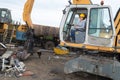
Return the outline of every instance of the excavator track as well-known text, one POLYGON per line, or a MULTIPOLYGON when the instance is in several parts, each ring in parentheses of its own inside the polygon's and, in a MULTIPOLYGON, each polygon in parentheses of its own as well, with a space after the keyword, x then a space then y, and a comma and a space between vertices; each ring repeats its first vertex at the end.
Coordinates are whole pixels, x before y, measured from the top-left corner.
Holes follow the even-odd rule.
POLYGON ((81 72, 79 71, 88 73, 101 76, 113 79, 114 80, 119 80, 120 78, 119 73, 120 75, 120 65, 119 61, 114 58, 115 59, 110 59, 105 57, 97 56, 84 55, 80 55, 80 57, 74 59, 69 61, 65 64, 64 72, 67 74, 70 73, 79 72, 81 72))

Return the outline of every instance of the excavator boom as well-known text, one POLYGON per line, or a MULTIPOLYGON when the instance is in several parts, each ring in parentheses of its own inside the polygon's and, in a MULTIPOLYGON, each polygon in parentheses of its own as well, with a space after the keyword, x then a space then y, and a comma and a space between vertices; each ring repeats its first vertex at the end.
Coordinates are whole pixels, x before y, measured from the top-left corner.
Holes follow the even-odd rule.
POLYGON ((33 26, 31 18, 31 12, 33 7, 34 1, 35 0, 27 0, 24 6, 23 17, 23 19, 29 27, 33 29, 33 26))

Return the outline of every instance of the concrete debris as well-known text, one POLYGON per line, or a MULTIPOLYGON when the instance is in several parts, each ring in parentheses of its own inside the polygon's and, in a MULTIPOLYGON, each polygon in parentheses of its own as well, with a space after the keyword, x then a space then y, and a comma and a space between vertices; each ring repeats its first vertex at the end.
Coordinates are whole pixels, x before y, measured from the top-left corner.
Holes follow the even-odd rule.
POLYGON ((21 57, 24 58, 22 57, 26 58, 24 57, 25 53, 24 51, 21 52, 22 49, 23 51, 23 47, 21 47, 18 49, 19 55, 15 52, 17 51, 14 51, 15 47, 15 46, 11 44, 7 44, 7 46, 1 43, 0 45, 7 50, 1 55, 0 60, 0 71, 2 71, 2 74, 5 74, 5 76, 10 76, 10 77, 14 76, 17 77, 29 75, 32 75, 33 73, 29 71, 26 71, 26 67, 24 63, 18 59, 18 55, 21 59, 21 57))

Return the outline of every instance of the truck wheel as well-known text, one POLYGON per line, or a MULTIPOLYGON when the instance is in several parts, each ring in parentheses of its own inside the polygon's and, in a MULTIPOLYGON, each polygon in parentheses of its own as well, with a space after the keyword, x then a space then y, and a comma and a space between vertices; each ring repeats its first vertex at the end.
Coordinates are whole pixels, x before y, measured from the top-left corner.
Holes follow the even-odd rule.
POLYGON ((45 43, 45 49, 52 50, 55 46, 54 42, 50 41, 49 41, 45 43))

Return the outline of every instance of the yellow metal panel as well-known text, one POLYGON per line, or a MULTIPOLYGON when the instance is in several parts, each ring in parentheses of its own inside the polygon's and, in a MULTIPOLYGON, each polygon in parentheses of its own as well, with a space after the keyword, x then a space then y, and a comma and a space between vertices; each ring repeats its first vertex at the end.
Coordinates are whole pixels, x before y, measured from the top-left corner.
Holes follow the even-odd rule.
POLYGON ((83 44, 70 43, 66 42, 64 42, 66 43, 62 42, 59 44, 62 46, 70 46, 80 48, 84 48, 90 50, 94 50, 108 52, 112 52, 116 49, 113 48, 100 46, 87 45, 83 44))
POLYGON ((84 44, 80 44, 67 42, 60 42, 60 45, 63 46, 68 46, 72 47, 83 48, 84 46, 84 44))
POLYGON ((91 50, 98 50, 98 47, 89 45, 86 45, 85 48, 91 50))
POLYGON ((112 52, 114 51, 114 48, 107 47, 95 46, 90 45, 86 45, 85 48, 91 50, 103 51, 107 52, 105 51, 112 52))
POLYGON ((55 54, 63 55, 64 54, 68 54, 69 52, 69 50, 67 49, 60 49, 62 48, 55 47, 54 50, 55 54))
POLYGON ((120 24, 119 19, 120 21, 120 12, 119 12, 116 18, 114 24, 116 28, 119 21, 120 24))
POLYGON ((26 32, 27 31, 27 27, 23 25, 20 25, 17 30, 21 32, 26 32))
POLYGON ((118 11, 116 15, 116 17, 114 22, 115 28, 116 28, 116 36, 117 38, 115 38, 115 40, 114 40, 114 44, 117 44, 115 45, 118 48, 116 50, 118 53, 120 53, 120 49, 118 47, 120 47, 120 44, 119 44, 120 43, 120 35, 119 35, 119 32, 120 32, 120 9, 118 11), (116 39, 118 39, 116 40, 116 39), (116 42, 117 41, 117 42, 116 42))
POLYGON ((120 23, 119 21, 116 31, 116 36, 120 30, 120 23))
POLYGON ((89 0, 73 0, 73 4, 91 4, 91 1, 89 0))
POLYGON ((115 49, 111 47, 99 47, 100 52, 101 51, 104 51, 113 52, 115 49))
MULTIPOLYGON (((119 47, 120 48, 120 35, 117 35, 117 43, 116 47, 119 47)), ((118 50, 116 51, 120 51, 120 49, 116 49, 118 50)))

